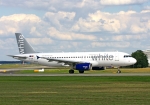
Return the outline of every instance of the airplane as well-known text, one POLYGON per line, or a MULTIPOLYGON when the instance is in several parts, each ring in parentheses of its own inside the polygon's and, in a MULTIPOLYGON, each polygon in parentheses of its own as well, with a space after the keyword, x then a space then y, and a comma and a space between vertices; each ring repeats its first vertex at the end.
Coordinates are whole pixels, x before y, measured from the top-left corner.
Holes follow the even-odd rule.
POLYGON ((135 58, 132 57, 127 53, 115 51, 116 52, 73 52, 49 53, 44 53, 36 52, 33 48, 24 37, 21 33, 15 33, 19 51, 20 54, 14 55, 7 55, 9 56, 22 61, 25 61, 42 65, 49 66, 59 67, 62 66, 70 66, 69 74, 73 74, 75 69, 79 71, 79 73, 84 73, 84 71, 91 70, 95 68, 111 66, 116 67, 118 67, 118 69, 117 73, 121 73, 120 66, 127 66, 135 64, 137 62, 135 58))

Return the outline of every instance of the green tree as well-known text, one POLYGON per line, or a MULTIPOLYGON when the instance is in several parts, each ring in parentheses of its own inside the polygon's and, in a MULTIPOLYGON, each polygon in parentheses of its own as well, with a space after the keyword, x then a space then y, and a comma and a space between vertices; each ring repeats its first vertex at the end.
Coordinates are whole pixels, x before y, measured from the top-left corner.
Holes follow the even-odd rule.
POLYGON ((131 67, 140 68, 148 67, 148 62, 147 55, 142 52, 144 51, 138 50, 137 51, 132 53, 132 57, 133 57, 137 60, 136 64, 133 64, 135 65, 131 67))

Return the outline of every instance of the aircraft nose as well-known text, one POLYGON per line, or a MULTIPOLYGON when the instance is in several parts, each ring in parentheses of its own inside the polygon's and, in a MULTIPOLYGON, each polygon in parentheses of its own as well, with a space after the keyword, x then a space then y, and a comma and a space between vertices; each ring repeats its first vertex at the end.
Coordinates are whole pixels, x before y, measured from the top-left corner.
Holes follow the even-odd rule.
POLYGON ((133 65, 134 64, 138 61, 134 58, 132 60, 133 65))

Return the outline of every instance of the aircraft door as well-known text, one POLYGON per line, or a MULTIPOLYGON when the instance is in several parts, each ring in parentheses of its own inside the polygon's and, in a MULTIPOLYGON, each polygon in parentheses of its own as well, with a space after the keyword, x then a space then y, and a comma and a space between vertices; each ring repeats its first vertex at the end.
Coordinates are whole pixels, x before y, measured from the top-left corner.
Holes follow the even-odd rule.
POLYGON ((34 63, 37 63, 38 65, 38 59, 37 55, 34 55, 33 59, 34 63))
POLYGON ((117 52, 115 52, 115 61, 119 61, 119 53, 117 52))
POLYGON ((37 63, 38 63, 38 61, 36 55, 29 55, 29 58, 30 62, 37 63))

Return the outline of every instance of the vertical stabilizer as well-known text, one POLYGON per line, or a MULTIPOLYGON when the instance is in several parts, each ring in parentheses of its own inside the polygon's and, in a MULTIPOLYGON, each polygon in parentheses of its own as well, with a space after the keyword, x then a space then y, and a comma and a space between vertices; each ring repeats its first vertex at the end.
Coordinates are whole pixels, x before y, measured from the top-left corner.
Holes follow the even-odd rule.
POLYGON ((22 54, 32 53, 36 53, 32 47, 27 41, 21 33, 15 33, 18 46, 19 50, 19 53, 22 54))

